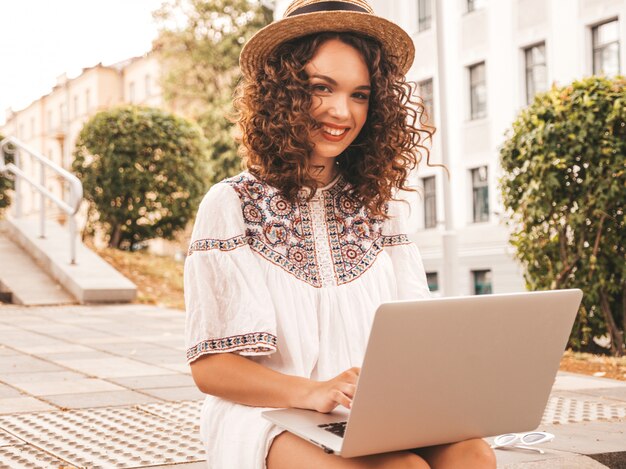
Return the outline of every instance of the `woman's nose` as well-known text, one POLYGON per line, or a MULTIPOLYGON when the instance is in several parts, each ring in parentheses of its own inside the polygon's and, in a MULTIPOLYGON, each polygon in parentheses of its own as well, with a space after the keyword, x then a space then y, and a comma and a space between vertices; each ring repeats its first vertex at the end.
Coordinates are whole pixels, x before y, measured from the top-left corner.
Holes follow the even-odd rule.
POLYGON ((328 111, 331 116, 338 118, 345 118, 349 117, 349 107, 347 98, 337 95, 329 104, 329 109, 328 111))

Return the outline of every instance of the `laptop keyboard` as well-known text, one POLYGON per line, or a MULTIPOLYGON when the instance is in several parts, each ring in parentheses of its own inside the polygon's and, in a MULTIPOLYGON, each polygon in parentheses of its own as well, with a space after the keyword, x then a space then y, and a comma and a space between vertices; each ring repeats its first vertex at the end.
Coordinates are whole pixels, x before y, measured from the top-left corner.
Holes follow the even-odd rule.
POLYGON ((325 424, 318 425, 318 427, 323 428, 323 429, 332 433, 342 438, 344 437, 345 430, 347 422, 348 421, 343 421, 341 422, 340 422, 325 424))

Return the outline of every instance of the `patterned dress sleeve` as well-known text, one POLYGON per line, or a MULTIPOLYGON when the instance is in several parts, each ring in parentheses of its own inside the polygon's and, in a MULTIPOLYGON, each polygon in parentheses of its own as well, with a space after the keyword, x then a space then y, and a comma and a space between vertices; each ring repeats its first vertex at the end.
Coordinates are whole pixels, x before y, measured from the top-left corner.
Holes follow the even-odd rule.
POLYGON ((425 298, 431 297, 420 252, 415 244, 409 240, 407 233, 407 222, 409 206, 408 202, 401 200, 394 200, 389 203, 388 218, 383 227, 383 232, 385 249, 391 258, 397 282, 398 300, 405 300, 425 298))
POLYGON ((259 264, 247 243, 246 232, 243 219, 240 199, 230 185, 221 183, 213 186, 203 199, 198 210, 189 249, 184 268, 184 288, 186 311, 186 352, 188 364, 207 354, 232 352, 244 355, 268 355, 276 351, 276 323, 274 307, 259 264))

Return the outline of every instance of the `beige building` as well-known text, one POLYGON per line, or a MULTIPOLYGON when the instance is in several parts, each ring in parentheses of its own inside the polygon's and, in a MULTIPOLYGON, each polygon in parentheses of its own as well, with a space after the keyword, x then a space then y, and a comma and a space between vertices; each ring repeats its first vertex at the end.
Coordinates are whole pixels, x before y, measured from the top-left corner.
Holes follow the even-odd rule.
MULTIPOLYGON (((157 60, 151 53, 109 66, 100 64, 84 69, 76 78, 69 78, 65 75, 58 77, 56 86, 47 94, 37 99, 24 109, 16 111, 9 109, 6 116, 6 122, 0 129, 0 133, 6 136, 15 136, 29 147, 65 168, 70 170, 75 142, 85 122, 98 111, 126 103, 131 104, 161 107, 163 103, 161 90, 159 85, 161 70, 157 60)), ((26 214, 36 210, 35 190, 25 185, 24 190, 23 209, 26 214)), ((63 189, 60 181, 47 180, 48 189, 57 194, 62 194, 63 189)), ((33 167, 28 158, 23 163, 25 169, 32 177, 38 177, 38 169, 33 167)))

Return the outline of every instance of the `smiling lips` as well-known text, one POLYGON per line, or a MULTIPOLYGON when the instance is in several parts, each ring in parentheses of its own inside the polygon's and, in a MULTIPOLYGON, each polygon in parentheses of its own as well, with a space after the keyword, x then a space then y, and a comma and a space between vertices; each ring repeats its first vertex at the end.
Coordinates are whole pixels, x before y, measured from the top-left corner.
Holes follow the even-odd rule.
POLYGON ((347 134, 349 127, 343 126, 339 126, 326 123, 322 123, 322 129, 321 135, 327 140, 333 142, 338 142, 342 140, 347 134))

